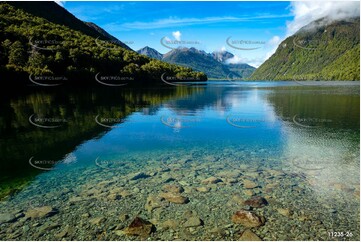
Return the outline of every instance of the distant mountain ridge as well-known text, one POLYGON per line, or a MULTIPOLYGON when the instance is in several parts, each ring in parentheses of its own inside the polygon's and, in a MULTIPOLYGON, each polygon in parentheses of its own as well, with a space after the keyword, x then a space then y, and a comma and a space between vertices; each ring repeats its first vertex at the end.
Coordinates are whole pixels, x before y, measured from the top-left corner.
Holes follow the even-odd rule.
POLYGON ((235 56, 231 53, 226 51, 216 51, 212 53, 208 53, 202 50, 199 50, 193 47, 189 48, 181 47, 174 49, 168 52, 163 55, 156 50, 147 46, 137 51, 139 53, 147 56, 153 58, 158 59, 170 63, 192 68, 193 69, 205 73, 209 78, 218 79, 224 79, 231 78, 244 79, 250 76, 256 68, 244 63, 240 64, 228 64, 227 61, 235 56))
POLYGON ((163 55, 156 50, 147 46, 137 51, 137 53, 148 56, 148 57, 156 59, 161 60, 163 59, 163 55))
POLYGON ((360 80, 360 18, 354 18, 346 20, 333 21, 323 18, 306 25, 293 35, 285 39, 278 47, 275 53, 258 68, 249 78, 251 80, 351 80, 360 80))

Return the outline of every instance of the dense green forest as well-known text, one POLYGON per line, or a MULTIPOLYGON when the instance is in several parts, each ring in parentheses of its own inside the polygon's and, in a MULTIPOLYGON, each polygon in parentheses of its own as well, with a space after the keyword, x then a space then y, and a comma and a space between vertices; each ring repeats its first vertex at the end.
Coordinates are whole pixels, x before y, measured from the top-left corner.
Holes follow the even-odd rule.
POLYGON ((275 53, 257 69, 249 79, 254 80, 341 80, 360 80, 360 18, 355 18, 347 20, 338 21, 327 24, 323 24, 324 19, 313 22, 299 30, 295 35, 289 37, 281 43, 275 53))
MULTIPOLYGON (((73 81, 73 84, 84 81, 88 84, 92 84, 97 73, 108 76, 124 77, 129 82, 136 83, 140 82, 147 83, 152 83, 160 80, 161 75, 166 72, 168 76, 175 76, 180 80, 185 77, 199 81, 203 81, 207 79, 204 73, 195 72, 191 69, 170 64, 143 56, 133 51, 122 47, 112 41, 102 40, 86 34, 80 31, 72 29, 64 25, 53 23, 44 18, 30 14, 22 9, 13 6, 3 1, 0 5, 0 35, 0 72, 2 76, 12 79, 11 84, 19 84, 19 82, 28 81, 29 75, 38 76, 51 76, 55 78, 63 77, 63 80, 73 81)), ((53 81, 50 77, 47 81, 53 81)), ((28 3, 30 7, 32 3, 28 3)))

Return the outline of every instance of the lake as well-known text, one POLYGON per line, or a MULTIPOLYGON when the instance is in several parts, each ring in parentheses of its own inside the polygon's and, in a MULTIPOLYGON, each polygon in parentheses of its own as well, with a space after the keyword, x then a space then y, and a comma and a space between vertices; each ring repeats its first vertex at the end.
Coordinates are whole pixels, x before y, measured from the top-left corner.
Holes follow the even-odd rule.
POLYGON ((200 83, 139 89, 123 87, 106 87, 77 89, 57 87, 45 88, 32 87, 17 94, 2 95, 0 119, 1 169, 0 240, 144 240, 235 240, 247 227, 264 240, 360 240, 360 204, 360 82, 241 82, 215 81, 204 84, 200 83), (135 217, 140 217, 145 224, 135 232, 129 227, 135 217), (245 218, 236 213, 239 209, 253 218, 245 218), (128 236, 132 233, 140 236, 128 236))

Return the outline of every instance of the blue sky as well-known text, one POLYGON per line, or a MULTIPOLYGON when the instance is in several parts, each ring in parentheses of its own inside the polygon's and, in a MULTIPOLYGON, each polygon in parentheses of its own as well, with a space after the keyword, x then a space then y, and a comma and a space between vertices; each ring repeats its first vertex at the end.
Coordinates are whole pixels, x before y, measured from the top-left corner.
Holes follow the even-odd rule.
MULTIPOLYGON (((133 2, 67 2, 62 4, 66 9, 82 20, 95 23, 122 41, 129 45, 132 49, 137 50, 145 46, 150 46, 163 54, 171 50, 160 43, 163 37, 167 41, 181 40, 184 47, 193 47, 209 52, 224 49, 236 55, 231 61, 235 63, 247 63, 257 67, 273 54, 280 42, 303 26, 316 19, 327 16, 332 16, 337 19, 346 16, 359 16, 360 3, 350 1, 328 2, 309 1, 305 2, 291 2, 285 1, 269 2, 133 2), (239 47, 258 48, 254 50, 240 50, 234 47, 239 47), (231 46, 228 42, 239 43, 231 46)), ((179 47, 174 44, 170 47, 179 47)))
MULTIPOLYGON (((66 2, 63 6, 70 12, 83 21, 94 22, 108 32, 127 44, 133 49, 137 50, 145 46, 149 46, 164 54, 170 50, 162 45, 160 41, 164 36, 168 40, 182 40, 185 47, 193 47, 209 52, 224 49, 236 55, 233 62, 246 62, 256 66, 262 63, 270 52, 274 49, 286 32, 286 21, 292 20, 293 16, 290 12, 290 2, 84 2, 66 2), (248 43, 247 47, 256 47, 256 50, 239 50, 228 45, 225 40, 230 37, 230 41, 238 41, 238 46, 242 48, 239 41, 255 41, 259 44, 248 43)), ((170 47, 177 47, 176 43, 170 47)))

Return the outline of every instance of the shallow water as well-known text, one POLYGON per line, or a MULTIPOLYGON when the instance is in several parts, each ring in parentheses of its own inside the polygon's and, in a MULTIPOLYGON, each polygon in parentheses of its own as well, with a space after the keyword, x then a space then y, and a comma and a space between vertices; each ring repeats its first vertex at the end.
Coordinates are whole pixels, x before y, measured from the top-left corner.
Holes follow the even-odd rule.
POLYGON ((246 209, 266 218, 264 225, 250 229, 263 240, 358 240, 360 236, 359 185, 359 120, 360 112, 359 82, 311 82, 306 84, 294 82, 255 82, 249 83, 211 82, 206 85, 184 86, 137 90, 126 89, 70 90, 57 89, 36 90, 3 100, 1 107, 4 111, 0 114, 1 146, 1 193, 0 214, 13 214, 16 219, 0 225, 0 239, 33 240, 65 239, 70 240, 137 240, 141 239, 162 240, 237 240, 246 228, 242 225, 232 223, 231 217, 237 210, 246 209), (137 215, 155 225, 155 231, 145 237, 125 235, 124 230, 137 215), (166 184, 178 184, 185 190, 179 196, 187 197, 189 202, 180 205, 159 198, 166 184), (50 206, 58 211, 53 215, 29 219, 29 213, 43 206, 50 206), (243 202, 256 194, 268 200, 268 205, 260 208, 250 208, 243 202), (191 226, 187 222, 191 216, 202 220, 202 224, 191 226), (245 188, 248 181, 253 182, 253 188, 245 188), (207 183, 208 177, 216 177, 216 181, 207 183))

